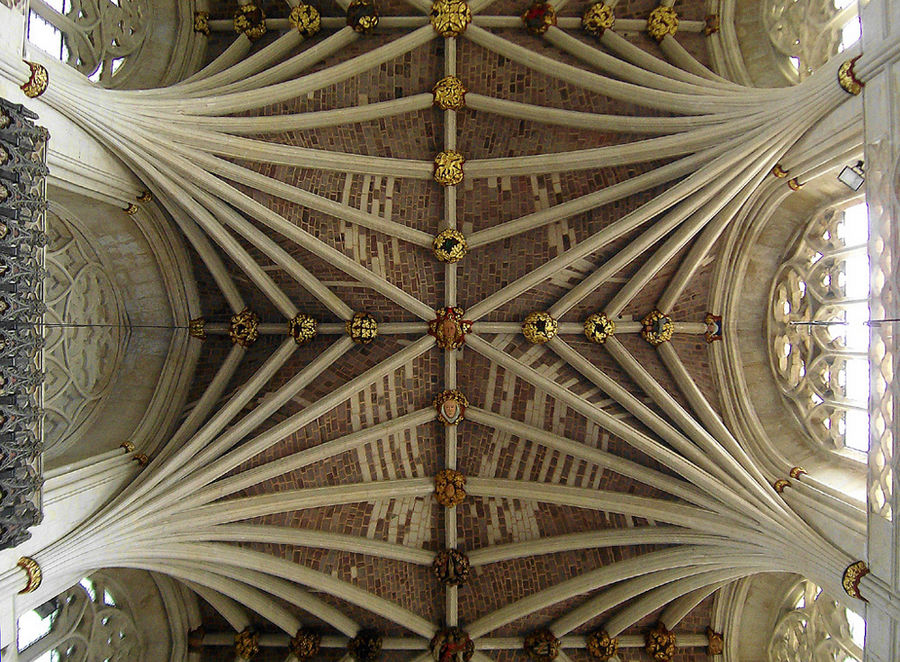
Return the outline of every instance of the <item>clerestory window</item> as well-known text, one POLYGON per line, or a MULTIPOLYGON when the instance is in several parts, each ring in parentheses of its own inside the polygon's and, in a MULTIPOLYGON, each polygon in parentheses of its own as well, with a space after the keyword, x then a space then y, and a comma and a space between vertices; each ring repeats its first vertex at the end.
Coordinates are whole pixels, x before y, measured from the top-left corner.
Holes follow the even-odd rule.
POLYGON ((869 265, 867 253, 868 230, 867 211, 864 203, 857 202, 828 208, 815 215, 807 224, 776 276, 772 290, 769 329, 770 362, 778 384, 813 441, 832 451, 850 450, 851 456, 868 450, 869 342, 869 265))

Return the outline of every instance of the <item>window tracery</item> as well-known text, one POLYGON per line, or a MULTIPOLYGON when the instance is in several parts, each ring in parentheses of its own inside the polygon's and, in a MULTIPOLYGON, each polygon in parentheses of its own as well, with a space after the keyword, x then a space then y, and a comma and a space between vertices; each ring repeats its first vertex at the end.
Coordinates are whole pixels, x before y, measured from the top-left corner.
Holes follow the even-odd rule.
POLYGON ((150 33, 150 9, 146 0, 32 0, 30 7, 28 35, 29 40, 92 79, 104 83, 109 82, 127 57, 137 53, 150 33))
POLYGON ((859 22, 857 14, 857 4, 855 0, 767 0, 763 5, 763 24, 771 42, 777 51, 786 57, 783 67, 789 78, 803 80, 831 57, 859 39, 859 22))
POLYGON ((847 448, 864 451, 868 448, 868 326, 868 259, 865 248, 868 237, 866 209, 864 203, 845 207, 831 207, 814 216, 807 225, 776 276, 773 286, 769 319, 769 342, 771 363, 776 380, 812 439, 832 450, 847 448))
POLYGON ((768 662, 795 662, 800 659, 812 662, 862 662, 865 631, 865 622, 861 617, 824 594, 821 588, 806 580, 800 580, 787 591, 778 610, 779 615, 767 648, 768 662))
POLYGON ((124 592, 100 572, 85 578, 59 596, 20 617, 18 627, 19 659, 25 662, 125 662, 141 659, 142 646, 131 610, 122 598, 124 592))

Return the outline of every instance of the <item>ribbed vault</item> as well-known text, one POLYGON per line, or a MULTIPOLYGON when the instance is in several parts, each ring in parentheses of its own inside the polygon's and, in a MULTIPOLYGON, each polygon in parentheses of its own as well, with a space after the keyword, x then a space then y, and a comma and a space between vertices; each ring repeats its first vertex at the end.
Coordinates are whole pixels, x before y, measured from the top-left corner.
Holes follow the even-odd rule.
MULTIPOLYGON (((558 25, 537 36, 524 32, 519 2, 473 0, 473 21, 459 37, 440 37, 426 19, 431 6, 420 1, 380 4, 381 24, 373 35, 360 34, 344 25, 344 6, 322 5, 322 31, 306 41, 296 29, 254 46, 244 34, 189 81, 154 91, 99 90, 65 68, 48 63, 52 83, 44 99, 94 134, 135 170, 181 228, 218 292, 207 297, 207 363, 216 363, 196 388, 196 404, 165 448, 121 496, 67 538, 37 556, 45 575, 81 576, 100 567, 127 566, 165 573, 188 583, 238 632, 251 624, 280 634, 278 655, 301 626, 316 626, 326 634, 327 657, 366 626, 386 636, 389 659, 418 659, 442 625, 461 625, 475 641, 477 659, 521 656, 522 637, 539 627, 562 638, 562 659, 587 660, 585 635, 600 629, 620 638, 621 660, 643 646, 644 627, 658 620, 679 634, 681 646, 705 647, 708 611, 691 612, 722 585, 765 570, 803 573, 836 597, 851 558, 804 523, 720 420, 715 395, 707 378, 705 319, 710 262, 718 239, 780 162, 799 182, 816 175, 820 162, 790 162, 790 147, 848 94, 835 81, 839 62, 832 62, 795 88, 746 89, 714 75, 704 64, 703 3, 679 5, 683 32, 663 35, 659 43, 636 31, 629 40, 614 28, 591 37, 580 30, 585 2, 557 2, 558 25), (462 308, 472 325, 462 350, 440 349, 426 326, 443 306, 462 308), (456 547, 469 556, 469 583, 455 588, 438 582, 431 567, 435 554, 456 547), (466 476, 467 499, 452 509, 440 505, 434 495, 434 474, 453 468, 466 476), (454 74, 468 88, 464 110, 436 110, 431 88, 440 78, 454 74), (433 236, 448 227, 463 232, 469 253, 457 263, 439 262, 432 249, 433 236), (445 389, 463 391, 469 404, 459 426, 441 424, 431 401, 445 389), (227 347, 228 318, 248 308, 260 317, 260 339, 227 347), (442 187, 433 179, 435 154, 454 149, 465 157, 462 182, 442 187), (522 334, 523 321, 533 311, 547 311, 558 322, 558 335, 533 345, 522 334), (356 344, 344 330, 355 313, 368 312, 378 323, 378 336, 371 344, 356 344), (288 322, 300 313, 318 320, 318 336, 301 346, 287 335, 288 322), (601 344, 584 337, 583 320, 603 312, 617 330, 601 344), (642 317, 662 310, 657 332, 673 324, 674 337, 654 345, 641 336, 642 317)), ((614 9, 624 33, 646 25, 653 3, 631 3, 614 9)), ((874 586, 864 586, 871 601, 887 600, 874 586)))

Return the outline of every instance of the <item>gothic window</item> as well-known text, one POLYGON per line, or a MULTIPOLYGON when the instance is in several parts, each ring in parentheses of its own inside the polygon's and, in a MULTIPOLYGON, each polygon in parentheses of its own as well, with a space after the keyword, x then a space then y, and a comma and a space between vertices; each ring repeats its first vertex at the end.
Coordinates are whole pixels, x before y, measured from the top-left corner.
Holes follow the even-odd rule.
POLYGON ((868 321, 869 272, 866 245, 868 238, 867 212, 864 202, 828 208, 814 216, 804 229, 775 278, 769 320, 770 359, 776 380, 812 439, 830 450, 850 449, 865 452, 868 447, 868 412, 869 377, 867 356, 869 336, 868 321))
POLYGON ((28 22, 28 39, 38 47, 72 66, 93 80, 105 84, 109 83, 127 57, 138 52, 149 32, 149 9, 146 0, 31 0, 28 22))
POLYGON ((821 588, 806 580, 800 580, 789 589, 783 598, 774 630, 767 647, 768 662, 795 662, 800 659, 809 662, 861 662, 863 658, 863 649, 865 634, 865 623, 862 617, 823 594, 821 588))
POLYGON ((19 659, 24 662, 125 662, 140 658, 141 645, 131 610, 121 600, 122 591, 100 572, 86 578, 56 598, 21 616, 18 621, 18 639, 19 659))
POLYGON ((832 56, 858 41, 860 37, 860 24, 857 11, 857 0, 766 0, 763 6, 763 23, 774 48, 785 57, 783 65, 789 79, 803 80, 832 56))

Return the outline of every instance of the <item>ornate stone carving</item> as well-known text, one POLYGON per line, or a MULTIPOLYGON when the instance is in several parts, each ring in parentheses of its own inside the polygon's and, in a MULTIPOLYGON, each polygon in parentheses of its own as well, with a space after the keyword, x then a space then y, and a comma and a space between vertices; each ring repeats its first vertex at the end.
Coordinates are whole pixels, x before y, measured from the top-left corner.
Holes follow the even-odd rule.
POLYGON ((671 340, 674 330, 674 324, 669 316, 656 309, 655 309, 641 320, 642 326, 641 335, 647 342, 654 346, 658 346, 665 342, 671 340))
POLYGON ((773 488, 778 494, 782 494, 785 488, 790 486, 790 482, 785 479, 779 479, 773 482, 773 488))
POLYGON ((41 585, 42 579, 42 571, 37 561, 30 557, 23 556, 17 561, 17 566, 25 571, 27 579, 25 588, 18 592, 21 594, 25 594, 33 592, 41 585))
POLYGON ((120 444, 120 448, 124 450, 126 454, 135 452, 135 445, 130 441, 125 441, 120 444))
POLYGON ((433 241, 433 252, 439 261, 449 263, 454 263, 459 261, 468 253, 468 247, 465 236, 462 232, 452 228, 447 228, 436 235, 433 241))
POLYGON ((619 643, 618 637, 610 637, 606 631, 601 629, 591 632, 587 638, 587 650, 590 655, 601 662, 608 662, 611 658, 617 654, 619 643))
POLYGON ((790 470, 789 474, 791 478, 796 480, 799 479, 800 475, 807 474, 806 470, 799 466, 795 466, 790 470))
POLYGON ((132 460, 136 462, 141 469, 145 467, 150 463, 150 458, 146 454, 140 453, 142 454, 137 454, 132 457, 132 460))
POLYGON ((613 9, 605 4, 601 1, 590 5, 582 17, 582 26, 585 31, 595 37, 600 38, 606 30, 613 27, 615 20, 613 9))
POLYGON ((206 36, 210 36, 209 19, 209 12, 202 10, 195 10, 193 18, 193 32, 202 34, 206 36))
POLYGON ((861 594, 859 588, 860 582, 865 575, 869 574, 870 570, 864 561, 859 560, 849 565, 845 570, 842 577, 842 586, 847 594, 851 597, 868 602, 861 594))
POLYGON ((239 34, 243 34, 252 41, 258 39, 264 35, 267 30, 265 20, 265 14, 261 8, 253 4, 240 5, 234 16, 233 23, 235 32, 239 34))
POLYGON ((230 321, 229 336, 233 344, 236 344, 246 348, 251 346, 258 338, 258 316, 247 307, 244 310, 232 316, 230 321))
POLYGON ((779 178, 787 178, 789 171, 783 169, 780 163, 776 163, 773 167, 771 172, 774 177, 779 178))
POLYGON ((317 334, 317 321, 313 318, 303 313, 298 313, 295 317, 290 320, 288 324, 288 331, 298 345, 302 345, 307 343, 314 339, 317 334))
POLYGON ((205 329, 205 318, 201 317, 190 319, 189 324, 189 336, 201 340, 207 339, 207 333, 205 329))
POLYGON ((465 93, 467 91, 462 82, 458 77, 451 75, 440 79, 433 87, 434 104, 443 110, 462 110, 465 106, 465 93))
POLYGON ((301 3, 292 9, 288 18, 290 25, 306 38, 310 38, 319 32, 321 25, 321 21, 320 12, 312 5, 301 3))
POLYGON ((138 202, 148 203, 153 201, 153 196, 151 192, 147 190, 143 190, 136 198, 138 202))
POLYGON ((129 203, 129 205, 122 210, 128 215, 131 216, 135 215, 139 211, 139 207, 133 203, 129 203))
POLYGON ((101 259, 95 248, 100 240, 84 233, 76 219, 54 205, 47 213, 48 244, 46 258, 45 296, 48 303, 44 321, 53 324, 76 321, 91 325, 69 329, 47 328, 45 351, 46 381, 44 396, 44 451, 60 452, 67 444, 76 443, 102 412, 109 397, 114 396, 115 379, 124 358, 127 339, 124 297, 117 287, 116 276, 101 259), (78 317, 73 321, 71 311, 78 311, 78 317))
POLYGON ((321 639, 321 635, 316 631, 306 628, 300 628, 297 632, 295 636, 290 639, 288 645, 290 653, 302 662, 308 660, 317 655, 320 649, 321 639))
POLYGON ((723 337, 723 332, 722 317, 708 312, 703 320, 706 325, 706 330, 704 334, 706 342, 710 344, 716 341, 721 341, 723 337))
POLYGON ((454 389, 455 390, 444 390, 434 398, 433 404, 437 412, 437 419, 446 425, 456 425, 464 419, 465 410, 469 404, 468 400, 462 392, 454 389))
POLYGON ((382 638, 380 634, 373 630, 365 629, 359 631, 356 636, 348 641, 348 651, 351 657, 357 662, 373 662, 379 657, 382 647, 382 638))
POLYGON ((434 180, 443 186, 453 186, 462 182, 464 177, 463 166, 465 160, 461 153, 454 150, 445 150, 436 155, 434 161, 434 180))
POLYGON ((677 643, 675 634, 669 631, 662 622, 658 622, 655 626, 648 631, 645 636, 645 650, 655 662, 668 662, 675 655, 677 643))
POLYGON ((547 342, 557 335, 558 329, 558 322, 546 312, 542 311, 535 311, 527 315, 522 325, 522 330, 523 334, 528 341, 533 344, 542 344, 547 342))
POLYGON ((355 343, 363 345, 371 343, 377 336, 377 322, 374 317, 367 313, 363 312, 359 312, 354 314, 352 318, 345 323, 346 332, 355 343))
POLYGON ((373 0, 353 0, 347 8, 347 25, 351 26, 357 33, 370 33, 377 27, 378 21, 378 13, 373 0))
POLYGON ((709 626, 707 626, 706 631, 708 639, 708 644, 707 651, 709 655, 721 655, 724 650, 724 639, 723 634, 715 631, 709 626))
POLYGON ((859 95, 866 84, 857 78, 854 68, 855 62, 861 57, 858 56, 844 62, 840 67, 838 73, 838 81, 842 89, 852 95, 859 95))
POLYGON ((720 30, 720 18, 718 14, 708 14, 705 18, 705 25, 703 31, 705 36, 710 36, 719 32, 720 30))
POLYGON ((456 549, 446 549, 441 551, 436 555, 432 565, 433 572, 439 581, 446 585, 457 586, 465 584, 469 578, 470 570, 470 563, 467 556, 462 552, 456 549))
POLYGON ((586 318, 583 326, 585 336, 591 341, 595 343, 602 344, 611 336, 615 334, 615 323, 611 320, 603 313, 593 313, 586 318))
POLYGON ((659 43, 668 35, 674 37, 678 29, 678 19, 677 14, 673 8, 660 6, 654 9, 650 14, 647 21, 647 33, 659 43))
POLYGON ((39 64, 30 62, 26 62, 30 68, 30 75, 28 81, 22 85, 20 89, 24 92, 27 97, 32 98, 40 97, 46 90, 49 83, 49 77, 46 68, 39 64))
POLYGON ((464 31, 472 19, 471 11, 467 3, 463 0, 435 0, 432 5, 430 17, 431 23, 435 31, 444 37, 456 37, 464 31))
POLYGON ((798 178, 795 177, 790 179, 787 183, 789 187, 792 191, 798 191, 802 188, 804 184, 800 182, 798 178))
POLYGON ((560 648, 560 641, 550 630, 544 629, 530 633, 525 637, 523 646, 525 651, 533 662, 551 662, 558 656, 560 648))
POLYGON ((435 495, 439 504, 447 508, 452 508, 463 502, 466 496, 465 485, 466 481, 466 477, 458 471, 450 469, 446 469, 438 472, 435 476, 435 495))
POLYGON ((522 19, 529 33, 536 35, 544 34, 551 27, 557 25, 557 19, 554 7, 549 3, 537 1, 533 3, 522 15, 522 19))
POLYGON ((430 641, 430 648, 434 662, 469 662, 474 654, 475 647, 467 632, 458 627, 450 627, 438 631, 430 641))
POLYGON ((465 335, 471 331, 472 322, 464 319, 464 310, 460 308, 445 307, 435 310, 436 318, 429 322, 429 328, 428 333, 434 337, 438 346, 445 350, 452 350, 459 349, 465 342, 465 335))
POLYGON ((243 660, 250 660, 259 653, 259 634, 250 628, 245 628, 243 631, 235 635, 235 653, 237 657, 243 660))

